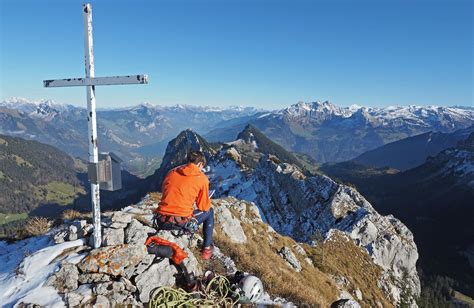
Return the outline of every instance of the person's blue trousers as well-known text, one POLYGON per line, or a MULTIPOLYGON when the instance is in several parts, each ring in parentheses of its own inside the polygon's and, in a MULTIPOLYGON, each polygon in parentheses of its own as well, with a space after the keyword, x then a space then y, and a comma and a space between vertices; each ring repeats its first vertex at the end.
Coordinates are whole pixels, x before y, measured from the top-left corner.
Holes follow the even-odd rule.
POLYGON ((208 247, 212 245, 212 240, 214 225, 214 211, 212 207, 207 211, 205 213, 204 211, 196 210, 192 213, 194 214, 194 218, 198 221, 198 224, 203 224, 203 241, 204 239, 203 248, 208 247))

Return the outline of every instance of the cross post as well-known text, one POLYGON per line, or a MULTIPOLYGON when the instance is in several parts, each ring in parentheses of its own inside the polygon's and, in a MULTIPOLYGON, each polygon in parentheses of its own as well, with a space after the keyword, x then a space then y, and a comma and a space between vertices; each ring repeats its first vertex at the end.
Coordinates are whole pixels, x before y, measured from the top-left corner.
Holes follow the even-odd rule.
POLYGON ((92 5, 88 3, 83 5, 84 38, 85 58, 85 78, 75 78, 52 80, 43 80, 44 87, 62 87, 85 86, 87 91, 87 111, 88 128, 89 150, 89 180, 91 183, 91 197, 93 217, 94 233, 93 231, 94 248, 99 248, 101 244, 100 198, 100 189, 97 175, 98 171, 98 156, 97 133, 96 109, 95 86, 106 85, 148 84, 148 75, 136 75, 105 77, 95 77, 94 66, 92 29, 92 5), (90 175, 95 173, 95 177, 90 175))

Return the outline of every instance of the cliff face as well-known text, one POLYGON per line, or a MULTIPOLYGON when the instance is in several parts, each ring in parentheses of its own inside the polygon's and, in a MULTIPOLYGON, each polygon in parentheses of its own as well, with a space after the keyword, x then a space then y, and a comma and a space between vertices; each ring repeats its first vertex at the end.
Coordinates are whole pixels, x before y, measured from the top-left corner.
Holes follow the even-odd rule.
MULTIPOLYGON (((255 203, 261 212, 263 219, 279 233, 292 237, 298 241, 311 243, 314 235, 321 232, 326 237, 335 230, 342 231, 358 245, 364 248, 372 258, 374 263, 384 268, 384 273, 379 282, 381 287, 390 295, 394 302, 399 303, 402 299, 403 295, 409 288, 414 296, 420 294, 420 284, 416 269, 416 262, 418 258, 417 248, 410 230, 402 223, 391 215, 383 216, 377 213, 366 199, 353 188, 338 184, 326 176, 306 176, 293 165, 278 162, 275 157, 263 157, 257 168, 249 174, 239 171, 238 164, 225 160, 219 160, 211 168, 210 178, 221 196, 232 195, 255 203)), ((414 297, 410 301, 414 304, 414 297)))

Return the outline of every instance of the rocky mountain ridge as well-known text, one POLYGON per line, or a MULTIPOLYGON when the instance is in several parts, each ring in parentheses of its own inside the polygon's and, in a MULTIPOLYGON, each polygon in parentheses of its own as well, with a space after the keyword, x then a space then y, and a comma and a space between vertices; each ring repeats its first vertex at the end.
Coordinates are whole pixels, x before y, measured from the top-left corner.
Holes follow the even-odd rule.
POLYGON ((392 213, 404 221, 414 234, 420 254, 420 265, 426 274, 435 276, 448 277, 456 282, 453 287, 472 297, 474 293, 474 268, 472 260, 472 250, 474 234, 471 226, 474 215, 474 209, 472 202, 474 195, 474 132, 467 138, 461 141, 454 147, 441 151, 437 155, 430 157, 421 165, 405 171, 391 174, 383 172, 378 173, 371 169, 352 164, 342 163, 324 167, 322 171, 330 176, 347 183, 352 183, 374 206, 380 213, 392 213))
MULTIPOLYGON (((282 161, 274 155, 261 153, 255 166, 246 165, 242 157, 245 151, 258 152, 258 147, 254 146, 255 139, 249 138, 246 147, 241 146, 247 140, 242 139, 223 145, 220 149, 207 152, 208 160, 208 174, 211 184, 211 189, 215 189, 217 197, 233 196, 256 204, 264 221, 281 234, 289 236, 298 241, 311 243, 315 234, 326 236, 336 231, 345 233, 355 243, 365 249, 375 263, 383 268, 385 278, 379 280, 380 286, 389 294, 394 303, 399 303, 408 288, 413 295, 409 302, 414 303, 414 297, 420 293, 420 284, 416 269, 418 254, 411 231, 397 219, 392 216, 381 216, 373 208, 355 189, 337 183, 324 175, 307 175, 297 166, 282 161)), ((181 133, 189 137, 176 138, 191 143, 169 148, 166 153, 175 161, 174 166, 183 163, 185 155, 183 149, 201 150, 205 148, 198 142, 203 138, 191 131, 181 133)), ((156 172, 163 174, 170 170, 165 168, 156 172)))

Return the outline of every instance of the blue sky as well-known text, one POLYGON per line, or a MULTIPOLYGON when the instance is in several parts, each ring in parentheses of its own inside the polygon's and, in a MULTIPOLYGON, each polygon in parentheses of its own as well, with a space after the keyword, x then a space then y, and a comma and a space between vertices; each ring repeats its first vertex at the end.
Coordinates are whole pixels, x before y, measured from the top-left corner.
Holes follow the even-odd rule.
MULTIPOLYGON (((394 0, 360 1, 353 0, 311 1, 93 1, 94 48, 96 65, 96 76, 148 73, 150 85, 98 87, 97 92, 98 107, 114 107, 134 105, 143 102, 168 105, 181 104, 223 106, 234 105, 253 106, 270 109, 283 107, 301 101, 328 100, 343 106, 354 104, 376 106, 417 104, 422 105, 473 105, 473 0, 394 0)), ((45 1, 1 0, 1 100, 15 95, 31 99, 50 98, 60 102, 85 106, 85 88, 43 89, 42 79, 83 77, 83 31, 81 5, 83 1, 45 1)))

